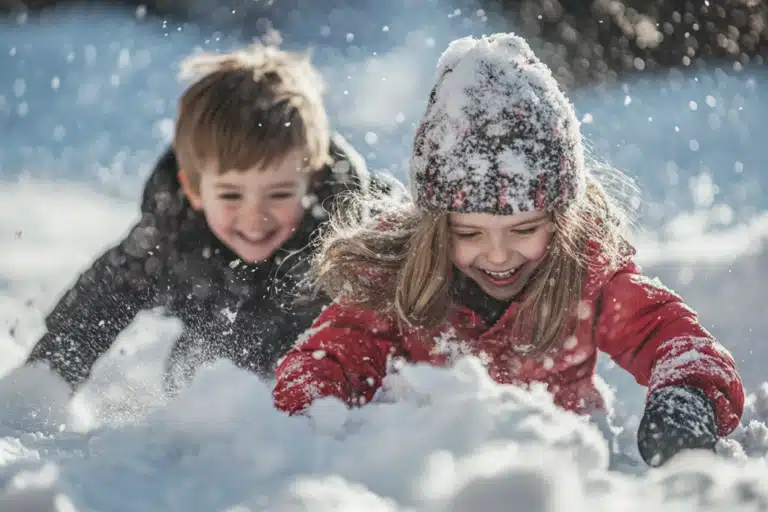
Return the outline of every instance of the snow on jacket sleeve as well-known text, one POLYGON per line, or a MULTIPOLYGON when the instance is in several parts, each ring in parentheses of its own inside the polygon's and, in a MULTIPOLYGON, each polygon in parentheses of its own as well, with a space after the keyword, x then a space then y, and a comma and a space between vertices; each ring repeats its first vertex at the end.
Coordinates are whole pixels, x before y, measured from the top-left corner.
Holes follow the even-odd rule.
POLYGON ((602 288, 598 306, 595 334, 598 348, 608 354, 614 361, 633 375, 638 383, 648 387, 648 394, 667 386, 690 385, 704 391, 715 407, 719 436, 727 435, 739 424, 744 404, 744 391, 733 356, 702 327, 695 312, 685 304, 679 296, 665 287, 656 279, 650 279, 640 274, 632 264, 612 277, 602 288))
POLYGON ((276 370, 276 383, 273 393, 275 404, 279 409, 291 413, 300 413, 317 398, 335 396, 350 405, 362 405, 372 399, 387 371, 387 361, 394 348, 392 323, 373 312, 344 306, 334 302, 324 310, 304 337, 283 359, 276 370))
POLYGON ((96 360, 109 349, 121 331, 127 327, 140 310, 150 308, 154 301, 155 288, 150 278, 152 265, 151 248, 157 243, 152 216, 145 215, 120 244, 108 250, 94 262, 90 268, 81 274, 76 282, 59 301, 45 319, 46 332, 33 348, 25 364, 46 363, 75 389, 89 377, 96 360))
POLYGON ((25 364, 46 363, 75 389, 89 377, 93 366, 99 357, 108 351, 122 330, 128 326, 139 311, 153 307, 157 291, 155 279, 160 263, 157 246, 163 243, 167 227, 162 212, 173 192, 178 186, 176 179, 177 166, 174 153, 170 148, 158 162, 144 189, 140 220, 119 244, 107 250, 83 273, 45 318, 46 332, 35 345, 25 364))

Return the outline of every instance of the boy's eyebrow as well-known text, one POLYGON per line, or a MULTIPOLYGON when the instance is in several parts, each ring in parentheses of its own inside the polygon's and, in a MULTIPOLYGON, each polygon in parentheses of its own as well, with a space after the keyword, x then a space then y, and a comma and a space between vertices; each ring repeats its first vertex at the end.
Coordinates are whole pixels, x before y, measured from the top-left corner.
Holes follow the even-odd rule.
MULTIPOLYGON (((296 188, 297 184, 292 181, 287 181, 283 182, 280 182, 268 185, 269 186, 264 187, 265 189, 286 188, 296 188)), ((240 185, 224 182, 219 182, 214 184, 214 188, 219 189, 238 189, 242 187, 240 185)))
POLYGON ((283 181, 285 182, 280 182, 272 184, 265 188, 268 188, 266 189, 283 188, 296 188, 298 184, 296 182, 292 181, 283 181))
MULTIPOLYGON (((512 224, 505 226, 507 228, 513 228, 536 223, 546 219, 548 214, 544 213, 539 216, 512 224)), ((476 229, 482 229, 477 226, 471 225, 470 224, 456 223, 452 222, 450 226, 455 228, 476 229)))
POLYGON ((224 182, 214 183, 214 188, 221 189, 236 189, 240 188, 239 186, 234 184, 224 182))

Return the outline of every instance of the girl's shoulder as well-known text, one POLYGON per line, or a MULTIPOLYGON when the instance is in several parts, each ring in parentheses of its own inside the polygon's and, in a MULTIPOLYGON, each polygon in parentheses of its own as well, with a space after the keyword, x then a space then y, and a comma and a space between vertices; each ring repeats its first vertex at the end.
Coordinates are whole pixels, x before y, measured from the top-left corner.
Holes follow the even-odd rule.
POLYGON ((613 279, 617 274, 624 273, 638 274, 642 272, 636 261, 636 248, 624 238, 617 254, 607 255, 600 244, 595 241, 588 242, 585 250, 586 278, 584 289, 587 295, 594 295, 605 285, 613 279))

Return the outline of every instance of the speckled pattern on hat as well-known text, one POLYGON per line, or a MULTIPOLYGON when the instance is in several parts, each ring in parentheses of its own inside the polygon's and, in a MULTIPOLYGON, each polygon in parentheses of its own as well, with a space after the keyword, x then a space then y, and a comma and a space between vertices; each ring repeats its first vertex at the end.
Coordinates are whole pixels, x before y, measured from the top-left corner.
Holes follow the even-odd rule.
POLYGON ((578 121, 573 107, 560 89, 549 68, 536 57, 524 39, 512 34, 495 34, 480 38, 467 37, 453 41, 442 55, 437 66, 437 80, 431 92, 427 107, 415 137, 409 177, 413 195, 418 205, 426 209, 467 213, 480 212, 507 215, 536 210, 551 210, 567 206, 584 193, 586 180, 583 149, 578 121))

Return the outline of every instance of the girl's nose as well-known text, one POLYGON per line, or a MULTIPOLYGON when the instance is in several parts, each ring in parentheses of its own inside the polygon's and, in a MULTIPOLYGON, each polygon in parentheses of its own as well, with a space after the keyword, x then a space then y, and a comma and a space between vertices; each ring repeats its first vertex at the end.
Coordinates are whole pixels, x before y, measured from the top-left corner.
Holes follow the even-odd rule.
POLYGON ((504 265, 508 261, 509 257, 509 252, 507 248, 504 244, 492 241, 487 251, 486 258, 488 262, 494 265, 504 265))

